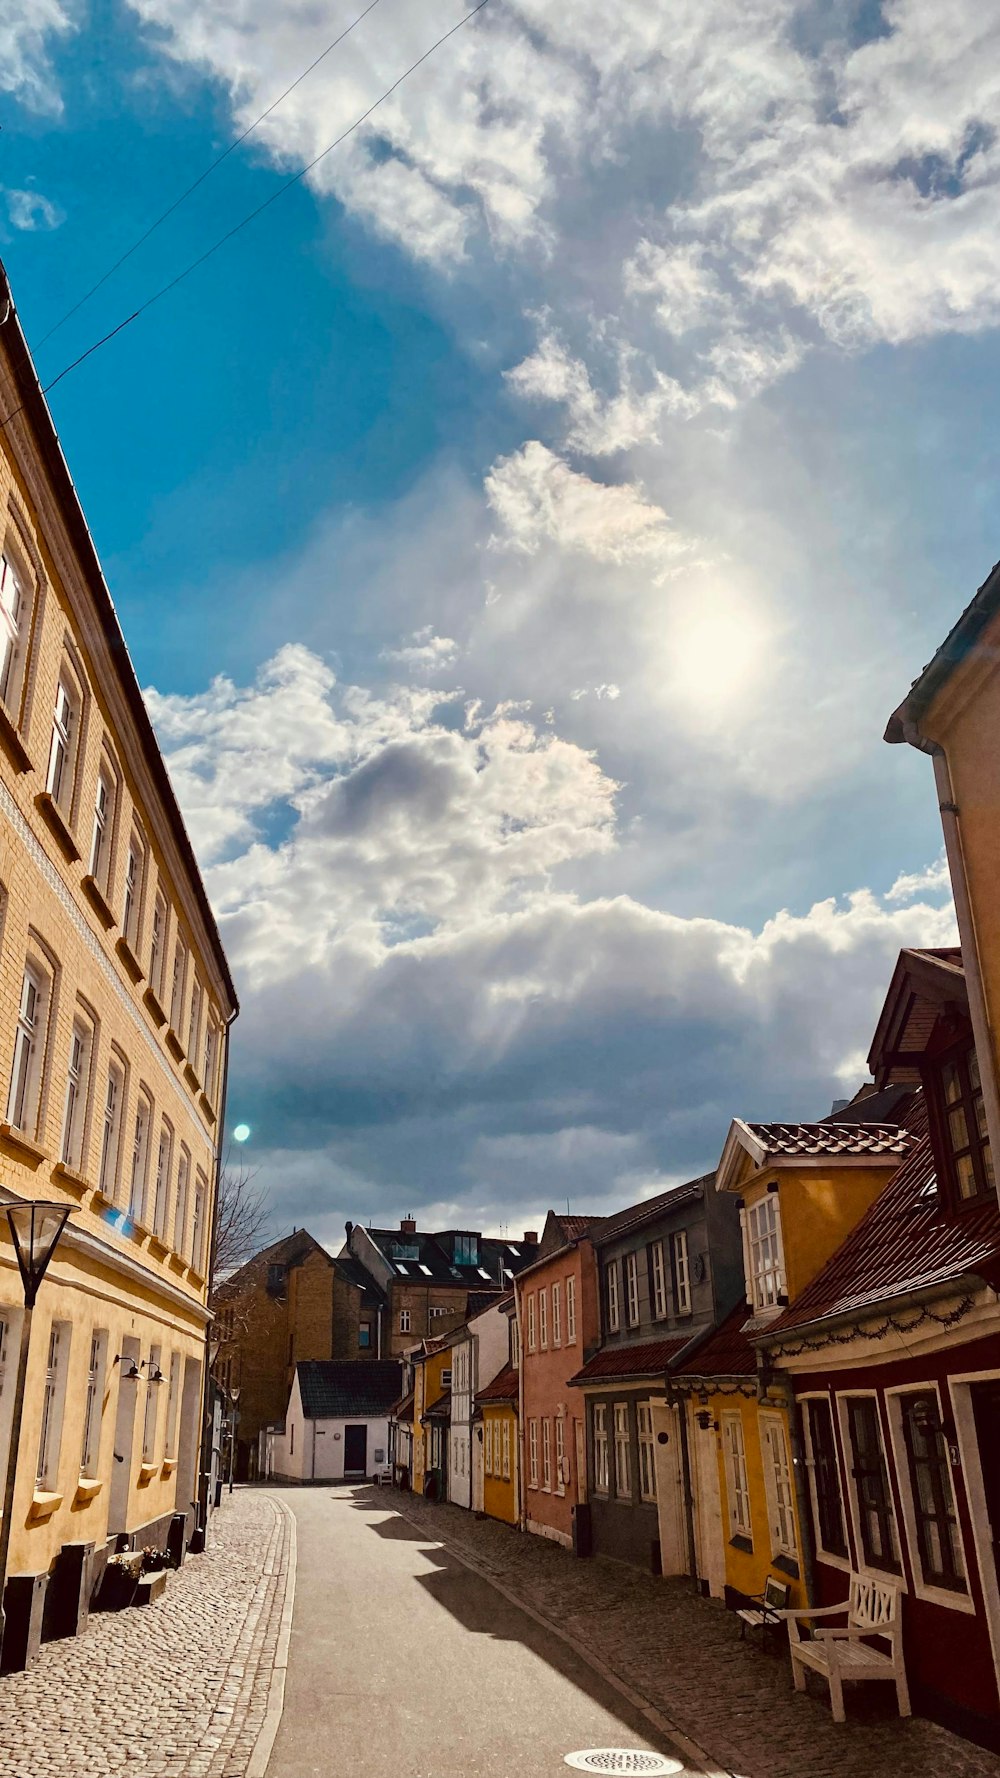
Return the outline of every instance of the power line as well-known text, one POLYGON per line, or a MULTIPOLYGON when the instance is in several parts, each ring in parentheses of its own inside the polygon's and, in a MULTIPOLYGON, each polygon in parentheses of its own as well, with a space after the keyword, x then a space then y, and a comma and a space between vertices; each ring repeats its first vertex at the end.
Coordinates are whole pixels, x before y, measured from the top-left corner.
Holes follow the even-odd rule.
POLYGON ((259 126, 379 4, 381 0, 371 0, 368 5, 250 125, 227 146, 224 150, 146 229, 104 273, 90 289, 61 316, 38 342, 41 347, 70 319, 151 236, 259 126))
MULTIPOLYGON (((301 181, 325 158, 359 129, 394 92, 447 41, 489 4, 489 0, 479 0, 473 8, 443 34, 406 69, 354 122, 308 163, 293 174, 263 201, 107 333, 96 341, 41 388, 46 395, 71 372, 178 286, 290 189, 301 181)), ((23 410, 23 402, 0 425, 0 432, 23 410)))

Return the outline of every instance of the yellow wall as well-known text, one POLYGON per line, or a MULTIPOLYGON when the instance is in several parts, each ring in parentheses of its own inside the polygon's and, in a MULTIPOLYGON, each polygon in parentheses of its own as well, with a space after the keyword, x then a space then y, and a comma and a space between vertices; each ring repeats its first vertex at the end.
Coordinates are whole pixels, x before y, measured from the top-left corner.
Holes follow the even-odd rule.
POLYGON ((429 1462, 430 1428, 421 1424, 422 1417, 441 1397, 444 1387, 441 1380, 442 1371, 452 1364, 452 1348, 446 1348, 439 1352, 417 1358, 414 1364, 414 1402, 413 1419, 414 1431, 412 1487, 422 1494, 429 1462))
MULTIPOLYGON (((770 1181, 778 1182, 781 1228, 784 1253, 786 1290, 791 1303, 829 1259, 884 1188, 898 1163, 897 1156, 890 1165, 795 1169, 786 1165, 769 1171, 766 1166, 745 1180, 742 1191, 748 1209, 766 1195, 770 1181)), ((752 1173, 752 1163, 747 1156, 747 1174, 752 1173)))
MULTIPOLYGON (((764 1479, 764 1459, 759 1416, 761 1409, 756 1400, 730 1394, 713 1393, 707 1406, 719 1428, 715 1435, 718 1459, 726 1583, 749 1595, 762 1594, 769 1575, 791 1583, 790 1607, 806 1602, 803 1585, 775 1565, 767 1492, 764 1479), (738 1412, 741 1417, 750 1505, 752 1552, 734 1546, 729 1510, 729 1489, 723 1433, 723 1415, 738 1412)), ((779 1414, 784 1426, 789 1462, 789 1476, 793 1477, 787 1413, 769 1406, 766 1411, 779 1414)), ((793 1494, 792 1507, 800 1573, 802 1561, 802 1538, 793 1494)))
MULTIPOLYGON (((517 1470, 518 1452, 517 1417, 513 1406, 501 1404, 492 1405, 486 1404, 483 1408, 484 1432, 488 1422, 498 1429, 506 1419, 509 1429, 511 1474, 509 1479, 484 1473, 484 1509, 487 1515, 512 1525, 517 1524, 517 1470)), ((499 1436, 495 1430, 493 1437, 499 1436)))

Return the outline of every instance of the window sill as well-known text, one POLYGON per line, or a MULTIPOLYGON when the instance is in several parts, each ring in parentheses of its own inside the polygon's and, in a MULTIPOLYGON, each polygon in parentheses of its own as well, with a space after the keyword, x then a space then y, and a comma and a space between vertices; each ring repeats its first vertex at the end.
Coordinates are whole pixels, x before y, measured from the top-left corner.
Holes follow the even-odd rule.
POLYGON ((152 987, 148 987, 143 996, 143 1001, 155 1025, 159 1028, 163 1027, 167 1021, 167 1015, 160 1003, 152 987))
POLYGON ((158 1259, 165 1259, 168 1255, 170 1250, 167 1244, 163 1242, 161 1238, 155 1235, 151 1235, 149 1242, 149 1251, 150 1255, 158 1259))
POLYGON ((189 1281, 196 1290, 203 1290, 207 1279, 193 1267, 188 1267, 188 1274, 189 1281))
POLYGON ((35 796, 35 805, 51 831, 66 859, 70 863, 78 862, 81 856, 72 833, 61 811, 48 791, 42 791, 35 796))
POLYGON ((81 1199, 86 1191, 90 1189, 91 1182, 81 1174, 64 1162, 59 1162, 52 1168, 52 1175, 54 1180, 81 1199))
POLYGON ((189 1061, 184 1067, 183 1074, 186 1083, 196 1095, 201 1089, 201 1081, 195 1069, 189 1061))
POLYGON ((130 1232, 135 1240, 142 1241, 151 1237, 152 1231, 135 1218, 130 1217, 129 1222, 130 1232))
POLYGON ((105 929, 108 930, 116 924, 116 918, 103 893, 102 889, 94 876, 88 874, 82 879, 81 888, 105 929))
POLYGON ((772 1566, 781 1573, 796 1581, 800 1579, 800 1568, 797 1560, 783 1553, 772 1556, 772 1566))
POLYGON ((108 1197, 99 1187, 95 1187, 91 1203, 91 1208, 96 1212, 100 1213, 107 1209, 114 1209, 114 1200, 108 1197))
POLYGON ((730 1547, 743 1553, 749 1554, 753 1554, 753 1545, 752 1538, 743 1534, 736 1534, 729 1541, 730 1547))
POLYGON ((123 935, 117 940, 115 948, 126 972, 135 985, 143 979, 144 972, 127 939, 123 935))
POLYGON ((74 1505, 87 1505, 102 1492, 103 1482, 99 1479, 94 1479, 80 1476, 75 1493, 74 1505))
POLYGON ((177 1466, 177 1459, 168 1458, 163 1461, 161 1468, 161 1474, 165 1479, 174 1474, 177 1466))
POLYGON ((16 771, 22 773, 30 769, 32 762, 21 740, 16 727, 4 708, 0 704, 0 740, 16 771))
POLYGON ((182 1256, 175 1252, 170 1255, 169 1263, 172 1269, 183 1275, 187 1270, 187 1263, 182 1256))
POLYGON ((5 1121, 0 1121, 0 1146, 12 1150, 18 1159, 26 1160, 34 1169, 49 1158, 43 1148, 25 1133, 5 1121))
POLYGON ((198 1104, 208 1122, 213 1126, 216 1122, 216 1113, 211 1102, 205 1093, 201 1092, 199 1096, 198 1104))
POLYGON ((136 1484, 141 1487, 147 1486, 157 1474, 160 1466, 155 1462, 144 1462, 140 1465, 136 1484))
POLYGON ((181 1061, 184 1056, 184 1050, 180 1039, 172 1027, 168 1027, 164 1040, 167 1048, 176 1061, 181 1061))
POLYGON ((52 1492, 36 1488, 33 1493, 32 1500, 28 1513, 28 1520, 32 1523, 42 1522, 50 1518, 63 1503, 63 1494, 59 1492, 52 1492))

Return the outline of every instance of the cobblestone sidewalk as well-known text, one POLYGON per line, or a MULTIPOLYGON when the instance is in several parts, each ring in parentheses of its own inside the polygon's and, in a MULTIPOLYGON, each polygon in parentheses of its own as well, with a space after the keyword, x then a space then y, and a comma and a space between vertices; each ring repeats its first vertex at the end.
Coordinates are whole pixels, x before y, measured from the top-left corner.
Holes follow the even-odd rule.
POLYGON ((91 1616, 84 1636, 45 1644, 34 1667, 0 1680, 0 1775, 4 1778, 80 1778, 121 1771, 147 1778, 244 1778, 264 1721, 289 1578, 293 1533, 291 1516, 266 1494, 239 1489, 213 1514, 208 1551, 187 1561, 153 1605, 91 1616))
MULTIPOLYGON (((800 1697, 792 1691, 789 1662, 740 1640, 736 1621, 718 1602, 695 1597, 687 1582, 657 1579, 603 1558, 580 1562, 560 1546, 447 1505, 431 1504, 415 1496, 392 1493, 388 1499, 431 1540, 440 1540, 577 1643, 577 1647, 701 1747, 722 1770, 749 1778, 927 1778, 927 1773, 946 1773, 949 1778, 1000 1778, 999 1759, 921 1718, 902 1721, 893 1713, 890 1687, 866 1686, 847 1690, 848 1724, 834 1725, 825 1693, 800 1697)), ((371 1507, 386 1506, 387 1495, 372 1490, 371 1507)))

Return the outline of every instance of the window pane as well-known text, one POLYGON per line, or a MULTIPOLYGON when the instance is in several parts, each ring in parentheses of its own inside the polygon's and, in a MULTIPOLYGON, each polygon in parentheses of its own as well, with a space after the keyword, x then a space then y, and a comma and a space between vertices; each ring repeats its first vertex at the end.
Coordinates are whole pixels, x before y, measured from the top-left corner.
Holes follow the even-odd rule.
POLYGON ((954 1151, 960 1151, 969 1148, 969 1134, 964 1110, 960 1105, 950 1111, 948 1119, 950 1141, 954 1151))

